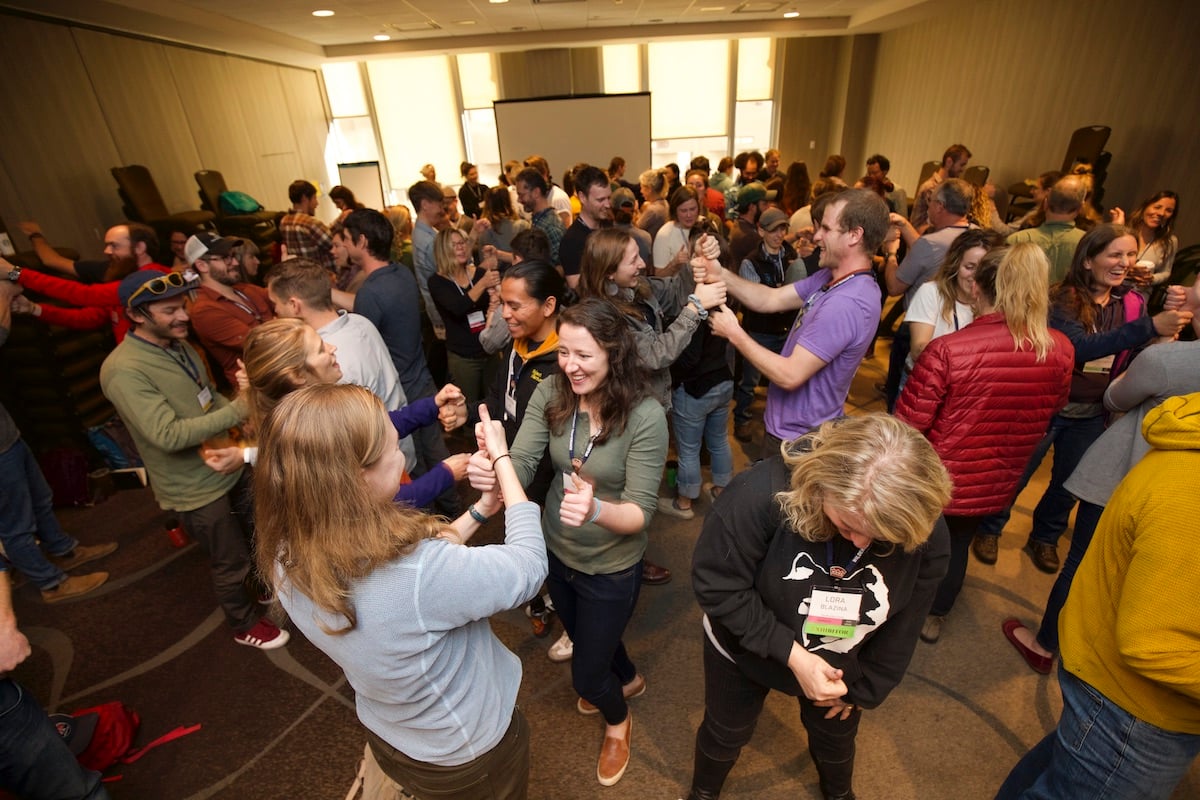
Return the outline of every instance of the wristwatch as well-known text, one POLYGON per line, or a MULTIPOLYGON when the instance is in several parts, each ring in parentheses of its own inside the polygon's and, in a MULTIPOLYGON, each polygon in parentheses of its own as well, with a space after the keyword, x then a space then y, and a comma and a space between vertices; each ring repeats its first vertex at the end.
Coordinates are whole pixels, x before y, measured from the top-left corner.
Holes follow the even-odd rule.
POLYGON ((19 266, 14 265, 11 269, 8 274, 8 280, 13 283, 17 283, 23 268, 19 266))
POLYGON ((693 306, 696 311, 698 316, 701 321, 707 320, 709 314, 709 310, 705 309, 701 300, 696 294, 690 294, 687 299, 689 303, 693 306))

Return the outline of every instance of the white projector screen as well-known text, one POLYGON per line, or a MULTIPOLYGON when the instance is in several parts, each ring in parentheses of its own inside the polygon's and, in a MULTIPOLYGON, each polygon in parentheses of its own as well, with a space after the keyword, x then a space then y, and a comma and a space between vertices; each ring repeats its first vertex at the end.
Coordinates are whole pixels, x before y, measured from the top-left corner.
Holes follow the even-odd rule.
POLYGON ((650 93, 634 93, 496 101, 494 108, 501 161, 522 160, 533 154, 542 155, 548 160, 554 181, 561 182, 562 175, 576 163, 585 162, 606 170, 613 156, 626 158, 626 179, 636 183, 638 175, 651 166, 650 111, 650 93))

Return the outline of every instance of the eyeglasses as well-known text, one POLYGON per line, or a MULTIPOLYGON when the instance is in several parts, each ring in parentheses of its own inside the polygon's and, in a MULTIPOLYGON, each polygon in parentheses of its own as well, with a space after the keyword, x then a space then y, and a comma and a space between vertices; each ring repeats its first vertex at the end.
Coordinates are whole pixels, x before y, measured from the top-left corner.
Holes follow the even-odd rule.
POLYGON ((233 255, 211 255, 203 257, 203 260, 210 262, 214 262, 219 261, 229 263, 236 260, 233 255))
POLYGON ((172 272, 146 282, 137 288, 127 301, 127 307, 132 308, 136 299, 144 293, 159 295, 164 294, 172 288, 182 288, 190 284, 181 273, 172 272))

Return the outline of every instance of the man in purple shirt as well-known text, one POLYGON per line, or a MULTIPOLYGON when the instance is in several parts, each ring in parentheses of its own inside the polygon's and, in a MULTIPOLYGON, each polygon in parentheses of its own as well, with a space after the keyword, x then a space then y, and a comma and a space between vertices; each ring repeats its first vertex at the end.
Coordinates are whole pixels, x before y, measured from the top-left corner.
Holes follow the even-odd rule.
POLYGON ((770 379, 765 415, 764 455, 776 454, 781 443, 803 435, 823 422, 842 415, 850 382, 879 324, 880 291, 873 277, 871 258, 883 242, 889 227, 888 208, 880 196, 865 190, 847 190, 828 206, 813 239, 821 246, 820 271, 796 283, 774 288, 747 280, 710 262, 704 272, 704 281, 725 280, 728 292, 747 308, 768 313, 795 309, 799 312, 780 354, 758 344, 739 324, 734 313, 725 307, 709 312, 713 331, 730 341, 746 359, 770 379))

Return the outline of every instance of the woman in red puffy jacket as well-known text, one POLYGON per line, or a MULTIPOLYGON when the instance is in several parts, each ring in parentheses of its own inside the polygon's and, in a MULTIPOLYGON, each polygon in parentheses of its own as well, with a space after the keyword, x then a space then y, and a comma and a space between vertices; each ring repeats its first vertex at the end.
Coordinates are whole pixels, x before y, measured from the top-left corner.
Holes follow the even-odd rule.
POLYGON ((969 547, 980 518, 1005 508, 1032 452, 1046 432, 1051 417, 1068 402, 1075 351, 1067 336, 1048 327, 1049 265, 1043 251, 1031 242, 989 251, 976 270, 973 289, 976 308, 975 322, 958 331, 935 339, 924 349, 896 406, 895 414, 924 433, 949 471, 954 484, 952 499, 944 512, 951 534, 951 562, 921 633, 922 640, 933 643, 940 637, 942 619, 951 609, 965 578, 969 547))

